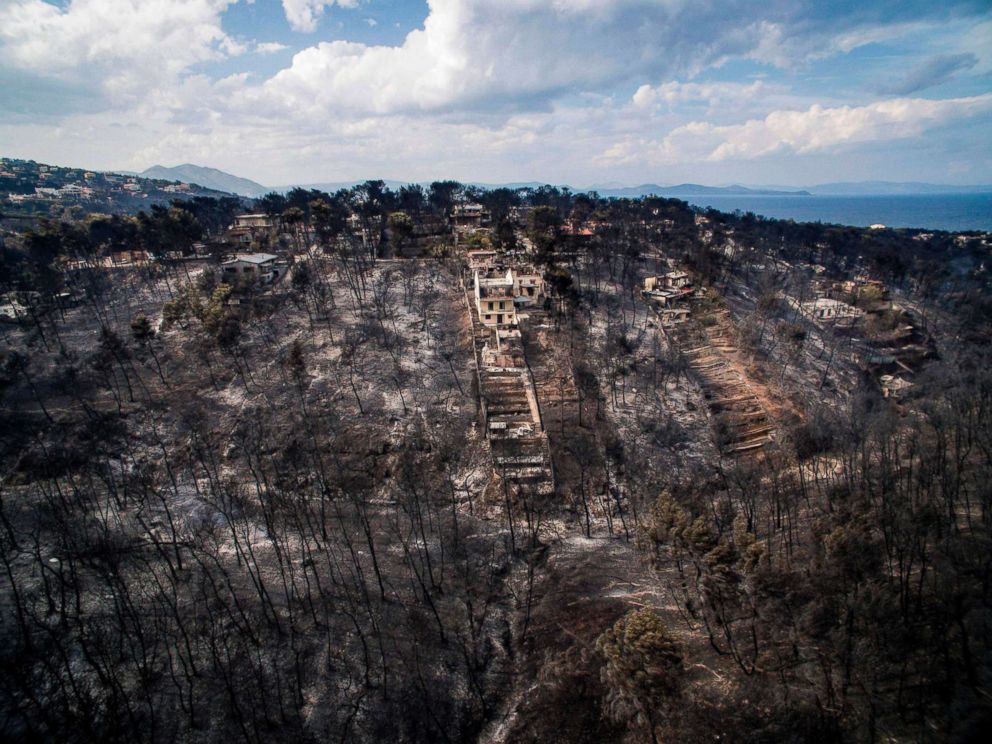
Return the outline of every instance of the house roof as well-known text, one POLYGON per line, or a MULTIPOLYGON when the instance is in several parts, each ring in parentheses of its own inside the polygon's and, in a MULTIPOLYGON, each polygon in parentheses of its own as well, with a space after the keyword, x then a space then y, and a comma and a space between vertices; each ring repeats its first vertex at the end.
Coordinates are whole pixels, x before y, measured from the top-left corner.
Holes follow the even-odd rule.
POLYGON ((238 254, 235 258, 225 262, 227 264, 238 262, 245 262, 260 265, 276 260, 277 256, 265 253, 254 253, 252 254, 238 254))
POLYGON ((824 297, 802 303, 806 306, 818 309, 823 308, 841 308, 851 312, 859 312, 859 309, 849 304, 837 299, 824 297))

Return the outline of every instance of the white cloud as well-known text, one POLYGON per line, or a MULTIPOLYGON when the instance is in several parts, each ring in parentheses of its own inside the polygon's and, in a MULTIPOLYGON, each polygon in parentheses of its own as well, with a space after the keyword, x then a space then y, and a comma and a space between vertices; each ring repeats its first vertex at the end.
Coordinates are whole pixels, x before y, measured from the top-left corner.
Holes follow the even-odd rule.
POLYGON ((242 53, 246 48, 228 36, 221 27, 221 13, 236 0, 167 0, 151 3, 134 0, 71 0, 65 8, 40 0, 6 0, 0 3, 0 65, 62 80, 98 81, 105 93, 129 98, 165 80, 173 79, 195 64, 242 53))
POLYGON ((762 119, 753 119, 741 124, 719 126, 703 121, 690 122, 674 129, 660 141, 633 138, 619 142, 606 149, 597 160, 602 163, 623 163, 639 158, 647 158, 656 163, 663 164, 707 161, 750 160, 776 155, 791 154, 803 155, 849 145, 914 137, 951 121, 972 117, 992 110, 992 93, 969 97, 938 100, 915 98, 904 98, 881 101, 858 107, 824 107, 816 104, 805 110, 774 110, 762 119))
MULTIPOLYGON (((672 72, 692 72, 731 56, 755 49, 764 26, 756 21, 741 25, 740 18, 748 4, 739 0, 728 2, 667 0, 651 3, 635 0, 431 0, 423 29, 412 30, 400 46, 374 46, 342 41, 323 42, 297 53, 290 68, 282 71, 252 100, 267 99, 278 108, 298 106, 338 113, 344 111, 384 114, 406 111, 436 111, 454 107, 515 109, 546 106, 549 99, 576 92, 603 90, 618 82, 638 77, 656 79, 672 72)), ((305 0, 283 0, 293 26, 310 29, 324 4, 305 0)), ((772 0, 767 11, 788 16, 789 4, 772 0)))
POLYGON ((301 32, 312 32, 316 30, 319 19, 323 14, 325 8, 336 5, 340 7, 353 8, 357 6, 358 0, 282 0, 283 8, 288 22, 292 29, 301 32))
POLYGON ((639 87, 632 97, 633 104, 640 108, 648 108, 660 105, 671 107, 688 103, 703 103, 712 108, 739 104, 763 98, 772 93, 782 91, 781 86, 774 86, 760 80, 749 83, 727 82, 712 82, 702 83, 670 81, 657 86, 643 85, 639 87))
POLYGON ((254 50, 256 53, 263 54, 269 54, 278 52, 290 48, 286 45, 278 42, 260 42, 255 45, 254 50))
MULTIPOLYGON (((817 107, 801 72, 772 69, 904 33, 908 25, 879 26, 877 14, 835 13, 821 24, 816 4, 766 0, 759 6, 745 0, 430 0, 426 21, 394 46, 335 41, 327 22, 323 41, 296 53, 288 67, 264 80, 258 73, 268 67, 259 56, 286 49, 277 42, 236 43, 222 28, 224 11, 236 0, 0 0, 0 139, 9 153, 57 162, 142 169, 152 162, 204 162, 274 184, 300 178, 331 180, 370 176, 409 178, 451 177, 482 180, 690 180, 741 172, 753 183, 760 168, 795 162, 795 154, 820 153, 826 161, 839 146, 917 135, 989 106, 983 97, 939 102, 910 99, 852 106, 836 84, 815 90, 817 107), (726 62, 744 59, 766 66, 767 80, 733 79, 741 68, 726 62), (249 50, 235 75, 230 64, 209 64, 249 50), (51 106, 33 120, 21 112, 51 106), (57 84, 76 96, 51 95, 57 84), (663 164, 665 177, 651 172, 663 164), (48 86, 43 97, 32 88, 48 86)), ((358 0, 282 0, 287 20, 297 30, 314 30, 331 8, 365 6, 358 0)), ((953 35, 968 49, 913 46, 899 61, 976 50, 989 38, 990 22, 953 35)), ((992 167, 975 144, 964 158, 988 171, 992 167)), ((974 78, 988 64, 988 52, 975 51, 974 78)), ((978 122, 971 129, 973 142, 989 127, 978 122)), ((271 39, 261 27, 248 35, 271 39)), ((947 148, 951 132, 938 132, 947 148)))
POLYGON ((758 62, 785 69, 793 69, 799 64, 841 53, 848 53, 863 46, 886 41, 918 32, 938 28, 934 24, 920 21, 854 24, 850 27, 835 28, 833 23, 824 22, 807 25, 800 22, 794 26, 788 23, 762 19, 750 27, 755 32, 755 43, 745 56, 758 62))

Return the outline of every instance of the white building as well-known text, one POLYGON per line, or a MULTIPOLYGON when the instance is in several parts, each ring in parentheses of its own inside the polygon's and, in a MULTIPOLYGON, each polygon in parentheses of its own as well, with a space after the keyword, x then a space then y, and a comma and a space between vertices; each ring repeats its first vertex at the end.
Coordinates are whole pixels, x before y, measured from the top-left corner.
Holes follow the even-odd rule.
POLYGON ((503 273, 498 268, 487 271, 479 270, 474 271, 474 292, 478 315, 481 323, 488 326, 507 325, 516 324, 517 320, 514 298, 514 284, 512 270, 508 269, 503 273))
POLYGON ((83 196, 88 189, 84 189, 81 185, 75 184, 67 184, 58 190, 58 195, 64 198, 78 198, 83 196))
POLYGON ((283 267, 277 264, 277 256, 265 253, 252 253, 250 254, 238 254, 233 258, 222 263, 222 270, 225 276, 244 278, 257 278, 265 282, 273 282, 283 274, 283 267))
POLYGON ((649 292, 659 289, 683 289, 691 285, 691 281, 689 276, 686 272, 680 271, 672 271, 663 275, 645 278, 644 283, 644 290, 649 292))
POLYGON ((511 268, 496 267, 487 269, 478 269, 474 270, 474 295, 480 322, 488 326, 515 325, 518 321, 517 310, 538 304, 544 297, 544 280, 537 271, 529 267, 511 268))
POLYGON ((514 297, 514 302, 519 306, 533 306, 544 296, 544 280, 540 273, 528 266, 516 269, 511 269, 514 297))
POLYGON ((252 214, 244 214, 235 216, 233 228, 252 228, 269 229, 278 227, 278 222, 276 218, 264 213, 256 213, 252 214))
POLYGON ((800 304, 800 310, 805 316, 815 321, 834 321, 859 318, 864 315, 864 311, 854 306, 836 299, 826 298, 819 298, 800 304))

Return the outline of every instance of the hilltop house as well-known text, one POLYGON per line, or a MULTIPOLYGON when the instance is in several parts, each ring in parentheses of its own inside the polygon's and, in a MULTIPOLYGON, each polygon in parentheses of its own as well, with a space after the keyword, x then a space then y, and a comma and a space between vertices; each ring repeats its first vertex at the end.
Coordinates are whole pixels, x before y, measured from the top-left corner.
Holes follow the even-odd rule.
POLYGON ((854 306, 839 300, 830 298, 819 298, 814 300, 801 303, 800 310, 807 318, 816 321, 834 322, 845 320, 853 320, 864 315, 864 311, 854 306))
POLYGON ((235 216, 233 224, 230 228, 228 234, 235 242, 245 245, 251 244, 258 236, 271 234, 280 227, 280 219, 260 212, 252 214, 244 214, 235 216))
POLYGON ((691 313, 682 301, 692 296, 696 292, 686 271, 674 270, 661 275, 648 277, 644 279, 642 295, 651 302, 663 326, 668 327, 686 321, 691 313))
POLYGON ((235 216, 234 221, 234 228, 256 228, 269 229, 277 227, 277 219, 267 214, 261 213, 245 214, 235 216))
POLYGON ((511 268, 491 267, 474 270, 474 295, 479 318, 482 324, 488 326, 499 326, 516 324, 518 320, 517 310, 522 308, 535 305, 544 297, 544 280, 537 271, 529 267, 511 268))
POLYGON ((675 270, 660 276, 645 277, 643 285, 643 294, 649 299, 663 307, 675 301, 686 298, 695 292, 687 273, 675 270))
POLYGON ((221 266, 225 277, 229 276, 233 278, 257 278, 266 283, 275 281, 284 272, 284 268, 277 264, 278 257, 272 254, 262 253, 252 253, 250 254, 238 254, 233 258, 223 262, 221 266))
POLYGON ((482 269, 495 263, 497 256, 497 251, 490 249, 473 249, 465 252, 465 258, 470 270, 482 269))
POLYGON ((505 325, 511 325, 517 322, 513 288, 513 277, 512 270, 508 269, 503 273, 501 269, 494 268, 487 270, 475 270, 474 275, 474 294, 479 318, 481 323, 488 326, 505 325))
POLYGON ((645 278, 644 283, 644 290, 649 292, 659 289, 683 290, 691 286, 691 282, 688 274, 682 271, 672 271, 660 276, 650 277, 645 278))
POLYGON ((491 221, 491 215, 487 212, 481 204, 461 204, 454 207, 451 217, 451 225, 456 231, 465 230, 470 230, 488 226, 491 221))
POLYGON ((544 280, 540 273, 531 266, 522 266, 511 270, 513 284, 514 302, 519 307, 535 305, 544 296, 544 280))

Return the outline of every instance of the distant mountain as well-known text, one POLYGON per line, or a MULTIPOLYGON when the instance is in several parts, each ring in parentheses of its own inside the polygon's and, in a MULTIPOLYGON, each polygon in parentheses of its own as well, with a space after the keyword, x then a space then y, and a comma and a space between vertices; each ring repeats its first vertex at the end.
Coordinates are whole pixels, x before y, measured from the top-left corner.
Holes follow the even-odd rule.
POLYGON ((180 181, 198 185, 202 187, 249 197, 257 197, 269 192, 271 189, 248 179, 238 177, 213 168, 209 168, 190 164, 184 164, 173 167, 164 167, 157 164, 139 174, 142 178, 158 179, 172 181, 180 181))
MULTIPOLYGON (((545 182, 536 181, 520 182, 498 183, 474 182, 467 182, 465 185, 491 190, 499 188, 504 188, 513 190, 522 189, 537 189, 543 186, 550 185, 545 182)), ((425 187, 430 184, 424 184, 425 187)))
POLYGON ((677 197, 684 196, 748 195, 757 196, 809 196, 810 192, 803 190, 783 190, 755 189, 736 185, 725 187, 715 187, 688 183, 672 186, 660 186, 656 184, 643 184, 639 186, 613 189, 589 189, 597 190, 600 196, 608 197, 635 198, 648 195, 677 197))
POLYGON ((970 185, 962 186, 913 182, 864 181, 866 182, 842 182, 822 184, 805 188, 814 195, 843 195, 860 196, 883 195, 906 195, 992 193, 992 185, 970 185))
POLYGON ((597 191, 601 196, 633 198, 650 195, 675 197, 686 196, 813 196, 839 195, 860 196, 992 193, 992 185, 970 185, 964 186, 911 182, 866 181, 828 183, 802 187, 780 186, 776 185, 715 187, 688 183, 670 186, 661 186, 657 184, 644 184, 632 187, 613 186, 606 184, 589 187, 586 191, 597 191))
MULTIPOLYGON (((958 186, 915 182, 865 181, 828 183, 805 187, 775 186, 712 186, 690 183, 667 185, 648 183, 635 186, 626 186, 618 182, 603 182, 584 188, 569 187, 576 193, 596 191, 601 197, 634 198, 652 195, 666 197, 740 196, 812 196, 839 195, 853 196, 991 193, 992 185, 958 186)), ((250 197, 258 197, 270 192, 285 193, 294 188, 313 189, 333 193, 339 190, 352 188, 368 179, 288 185, 271 187, 215 169, 188 164, 174 167, 154 166, 137 175, 141 177, 191 183, 207 188, 250 197)), ((545 183, 536 181, 500 183, 472 182, 464 184, 489 189, 504 188, 517 189, 542 187, 545 183)), ((387 188, 395 191, 411 182, 398 180, 383 179, 387 188)), ((430 182, 425 180, 419 184, 427 189, 430 182)))
POLYGON ((612 181, 589 185, 585 190, 588 191, 593 191, 600 192, 608 190, 616 190, 626 188, 626 187, 622 182, 612 181))

